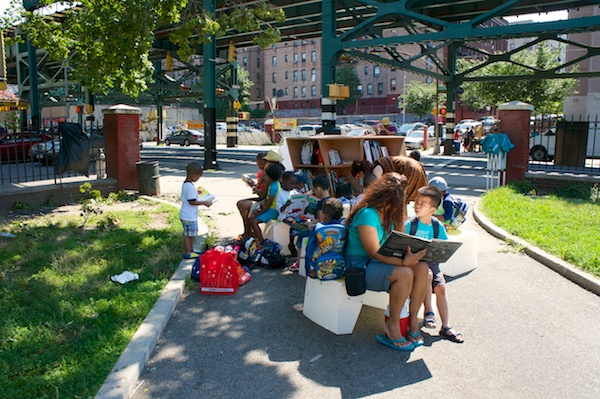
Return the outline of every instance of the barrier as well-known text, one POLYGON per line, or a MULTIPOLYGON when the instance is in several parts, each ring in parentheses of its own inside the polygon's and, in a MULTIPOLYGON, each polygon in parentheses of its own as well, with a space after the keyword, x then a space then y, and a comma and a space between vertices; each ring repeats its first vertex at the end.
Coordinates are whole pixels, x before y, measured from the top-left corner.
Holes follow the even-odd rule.
POLYGON ((290 228, 287 224, 277 220, 271 220, 262 226, 263 238, 268 239, 271 241, 279 243, 282 247, 281 252, 282 255, 287 256, 291 255, 290 251, 288 247, 289 241, 289 232, 290 228))

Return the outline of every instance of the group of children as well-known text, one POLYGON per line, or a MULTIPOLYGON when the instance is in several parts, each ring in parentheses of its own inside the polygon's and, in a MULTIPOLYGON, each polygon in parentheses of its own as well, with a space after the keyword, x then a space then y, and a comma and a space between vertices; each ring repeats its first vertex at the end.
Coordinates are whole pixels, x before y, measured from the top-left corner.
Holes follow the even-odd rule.
MULTIPOLYGON (((264 163, 265 154, 259 154, 257 161, 260 170, 258 182, 252 185, 255 192, 262 190, 265 194, 262 199, 243 200, 237 203, 244 220, 245 232, 257 238, 258 242, 262 243, 263 237, 260 225, 276 218, 295 227, 290 228, 290 241, 288 245, 293 258, 299 253, 303 238, 308 236, 316 223, 327 224, 340 222, 343 217, 345 203, 351 206, 361 200, 362 194, 354 197, 351 192, 342 198, 332 197, 329 179, 325 174, 315 176, 309 186, 307 176, 300 172, 286 171, 274 155, 264 163), (290 213, 288 209, 291 205, 290 197, 298 194, 306 194, 306 199, 301 209, 296 209, 290 213), (242 201, 250 201, 249 205, 242 201)), ((418 223, 414 235, 428 239, 447 239, 444 223, 448 217, 448 202, 447 183, 441 176, 430 180, 428 185, 420 188, 414 204, 416 219, 408 220, 404 227, 406 233, 411 233, 411 223, 418 223), (440 228, 434 229, 433 223, 438 223, 440 228)), ((202 166, 192 161, 187 167, 187 177, 182 186, 181 197, 182 204, 180 214, 184 232, 184 258, 188 259, 199 256, 193 250, 193 245, 198 229, 198 205, 211 206, 212 202, 200 202, 194 184, 203 174, 202 166)), ((440 313, 441 323, 440 335, 455 342, 463 342, 462 334, 450 326, 444 276, 438 264, 429 263, 432 290, 436 295, 437 307, 440 313)), ((424 328, 436 328, 436 322, 429 292, 425 299, 424 328)), ((362 178, 364 190, 378 178, 374 175, 367 172, 362 178)), ((293 271, 298 270, 299 266, 297 260, 288 268, 293 271)))

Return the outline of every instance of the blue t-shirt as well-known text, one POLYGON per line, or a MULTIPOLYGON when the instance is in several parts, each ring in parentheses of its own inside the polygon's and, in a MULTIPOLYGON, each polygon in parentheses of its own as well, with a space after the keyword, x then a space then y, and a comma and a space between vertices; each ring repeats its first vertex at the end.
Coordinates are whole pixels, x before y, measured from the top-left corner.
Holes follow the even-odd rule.
MULTIPOLYGON (((434 238, 433 224, 425 224, 417 219, 418 226, 416 231, 415 236, 426 239, 430 240, 434 238)), ((446 231, 442 223, 438 219, 433 217, 432 219, 432 223, 438 223, 439 230, 437 239, 443 240, 447 240, 448 238, 446 231)), ((410 235, 411 221, 412 220, 408 220, 405 224, 405 233, 410 235)))
POLYGON ((356 213, 349 225, 348 234, 348 242, 346 256, 369 256, 361 243, 358 231, 358 227, 364 225, 374 227, 377 231, 379 242, 382 243, 389 234, 385 232, 380 220, 379 216, 375 208, 370 207, 366 208, 363 208, 356 213))
POLYGON ((267 194, 267 201, 269 197, 273 197, 273 200, 271 204, 270 209, 274 209, 277 210, 277 206, 276 199, 278 193, 281 187, 279 181, 273 181, 269 186, 267 194))

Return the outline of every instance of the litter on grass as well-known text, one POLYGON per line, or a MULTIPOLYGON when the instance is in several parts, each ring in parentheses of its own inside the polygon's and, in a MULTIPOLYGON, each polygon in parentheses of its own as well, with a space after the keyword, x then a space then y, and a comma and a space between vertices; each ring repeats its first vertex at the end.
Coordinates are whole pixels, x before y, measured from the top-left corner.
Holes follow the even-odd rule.
POLYGON ((114 283, 115 282, 122 284, 126 284, 128 282, 139 279, 139 275, 137 273, 133 273, 129 271, 125 271, 121 273, 122 274, 112 276, 111 279, 114 283))

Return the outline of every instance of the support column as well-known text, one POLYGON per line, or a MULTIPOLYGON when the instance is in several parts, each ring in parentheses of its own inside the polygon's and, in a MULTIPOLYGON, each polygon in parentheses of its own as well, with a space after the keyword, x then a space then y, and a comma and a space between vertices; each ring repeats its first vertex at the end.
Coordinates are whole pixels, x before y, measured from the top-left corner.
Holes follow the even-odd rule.
POLYGON ((518 101, 512 101, 498 106, 498 116, 500 120, 499 129, 501 133, 505 133, 513 144, 514 148, 508 152, 506 160, 506 182, 500 182, 503 184, 516 181, 523 181, 529 165, 529 130, 531 113, 534 109, 533 105, 518 101))
POLYGON ((451 71, 450 76, 450 81, 446 83, 447 100, 446 125, 446 133, 444 143, 444 155, 451 155, 456 152, 454 145, 455 112, 456 110, 456 90, 458 85, 455 79, 454 71, 456 71, 456 48, 457 44, 452 43, 446 48, 447 54, 448 70, 451 71))
POLYGON ((340 135, 341 131, 339 127, 336 126, 336 100, 331 98, 323 97, 322 100, 322 127, 320 130, 326 135, 340 135))
POLYGON ((140 161, 139 132, 140 116, 142 112, 140 108, 132 107, 127 105, 119 104, 102 111, 104 116, 104 126, 106 165, 106 170, 108 177, 117 179, 119 190, 138 190, 138 179, 136 163, 140 161))
POLYGON ((30 99, 29 97, 31 114, 31 131, 39 131, 40 125, 40 109, 39 104, 38 81, 37 67, 36 50, 31 41, 32 40, 27 39, 28 55, 28 62, 30 86, 30 99))
MULTIPOLYGON (((203 78, 204 90, 204 108, 205 140, 204 169, 218 169, 216 143, 216 68, 215 64, 216 56, 216 37, 212 35, 208 44, 203 44, 203 56, 204 74, 203 78)), ((215 0, 203 0, 202 4, 204 11, 214 15, 216 10, 215 0)))
POLYGON ((233 116, 231 116, 232 113, 230 109, 229 116, 226 117, 227 135, 227 147, 229 148, 237 146, 238 132, 238 115, 233 110, 233 116))

